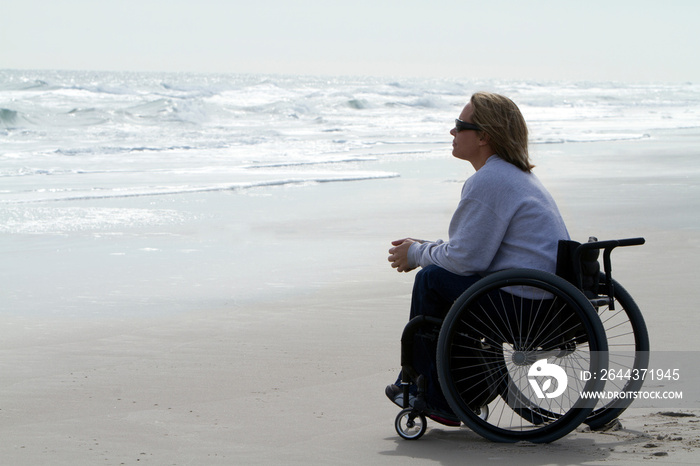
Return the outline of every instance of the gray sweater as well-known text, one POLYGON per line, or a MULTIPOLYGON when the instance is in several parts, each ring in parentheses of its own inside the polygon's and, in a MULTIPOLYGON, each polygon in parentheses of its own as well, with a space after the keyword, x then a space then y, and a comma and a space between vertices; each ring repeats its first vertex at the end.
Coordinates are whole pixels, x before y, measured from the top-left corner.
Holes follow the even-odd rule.
POLYGON ((527 173, 495 155, 489 158, 483 167, 466 180, 462 189, 461 199, 449 225, 449 241, 413 243, 408 252, 409 266, 414 267, 434 264, 459 275, 484 275, 501 270, 518 267, 532 268, 555 273, 558 241, 569 237, 565 224, 552 197, 533 173, 527 173))

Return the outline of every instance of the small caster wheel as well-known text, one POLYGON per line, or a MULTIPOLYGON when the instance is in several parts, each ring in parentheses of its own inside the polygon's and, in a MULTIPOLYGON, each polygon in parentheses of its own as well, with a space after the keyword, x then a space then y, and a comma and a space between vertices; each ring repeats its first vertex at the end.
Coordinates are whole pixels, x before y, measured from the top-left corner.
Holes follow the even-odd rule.
POLYGON ((397 432, 403 439, 410 440, 415 440, 420 438, 425 433, 427 428, 426 419, 423 414, 416 414, 412 408, 406 408, 399 412, 395 421, 395 428, 397 432))

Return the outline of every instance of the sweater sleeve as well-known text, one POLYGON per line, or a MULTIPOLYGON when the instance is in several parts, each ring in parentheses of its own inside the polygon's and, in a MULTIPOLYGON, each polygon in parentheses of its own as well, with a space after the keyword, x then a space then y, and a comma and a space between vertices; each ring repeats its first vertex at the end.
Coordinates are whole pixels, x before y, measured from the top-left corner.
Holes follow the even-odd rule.
POLYGON ((433 264, 459 275, 471 275, 486 271, 499 250, 500 245, 508 227, 509 219, 502 218, 488 205, 479 200, 466 197, 461 200, 453 216, 449 230, 449 241, 426 242, 422 244, 416 243, 412 244, 408 253, 409 265, 413 267, 419 266, 424 267, 433 264))

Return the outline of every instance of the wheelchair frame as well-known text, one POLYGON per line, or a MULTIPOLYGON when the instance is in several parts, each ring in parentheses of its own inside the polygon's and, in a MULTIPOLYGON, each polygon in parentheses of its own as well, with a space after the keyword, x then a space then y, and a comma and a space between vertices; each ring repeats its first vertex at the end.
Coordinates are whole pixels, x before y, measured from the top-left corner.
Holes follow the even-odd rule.
POLYGON ((449 405, 462 423, 489 440, 503 442, 529 441, 537 443, 555 441, 584 423, 595 429, 602 428, 615 420, 631 403, 632 397, 615 399, 608 404, 593 397, 584 397, 582 393, 594 394, 603 390, 638 391, 643 381, 627 380, 623 384, 605 388, 606 381, 594 377, 584 381, 576 374, 595 374, 612 367, 645 369, 648 363, 649 347, 648 333, 640 310, 628 292, 612 278, 611 251, 618 247, 644 244, 644 238, 598 241, 593 238, 587 243, 561 241, 557 261, 557 275, 530 269, 512 269, 493 273, 470 287, 455 302, 443 320, 419 315, 407 324, 402 335, 401 352, 403 407, 395 419, 396 432, 404 439, 419 439, 427 429, 426 416, 434 415, 425 402, 425 380, 413 367, 413 341, 417 331, 437 333, 437 367, 440 386, 449 405), (598 257, 603 250, 603 269, 601 273, 598 257), (414 384, 417 390, 411 402, 410 389, 414 384), (539 375, 534 369, 555 372, 539 375))

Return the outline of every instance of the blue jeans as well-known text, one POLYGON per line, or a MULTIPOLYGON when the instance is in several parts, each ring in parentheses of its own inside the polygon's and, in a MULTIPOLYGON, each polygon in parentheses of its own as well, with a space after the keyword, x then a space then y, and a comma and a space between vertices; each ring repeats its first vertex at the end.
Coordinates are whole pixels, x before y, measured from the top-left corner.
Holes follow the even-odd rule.
MULTIPOLYGON (((415 277, 410 312, 410 319, 422 315, 444 319, 456 299, 468 288, 483 277, 477 275, 465 276, 458 275, 434 265, 430 265, 420 270, 415 277)), ((437 374, 436 359, 437 340, 435 336, 431 337, 420 330, 415 337, 413 366, 417 373, 422 374, 426 380, 426 401, 430 407, 451 413, 450 409, 440 387, 437 374)), ((400 375, 397 384, 401 382, 400 375)))

